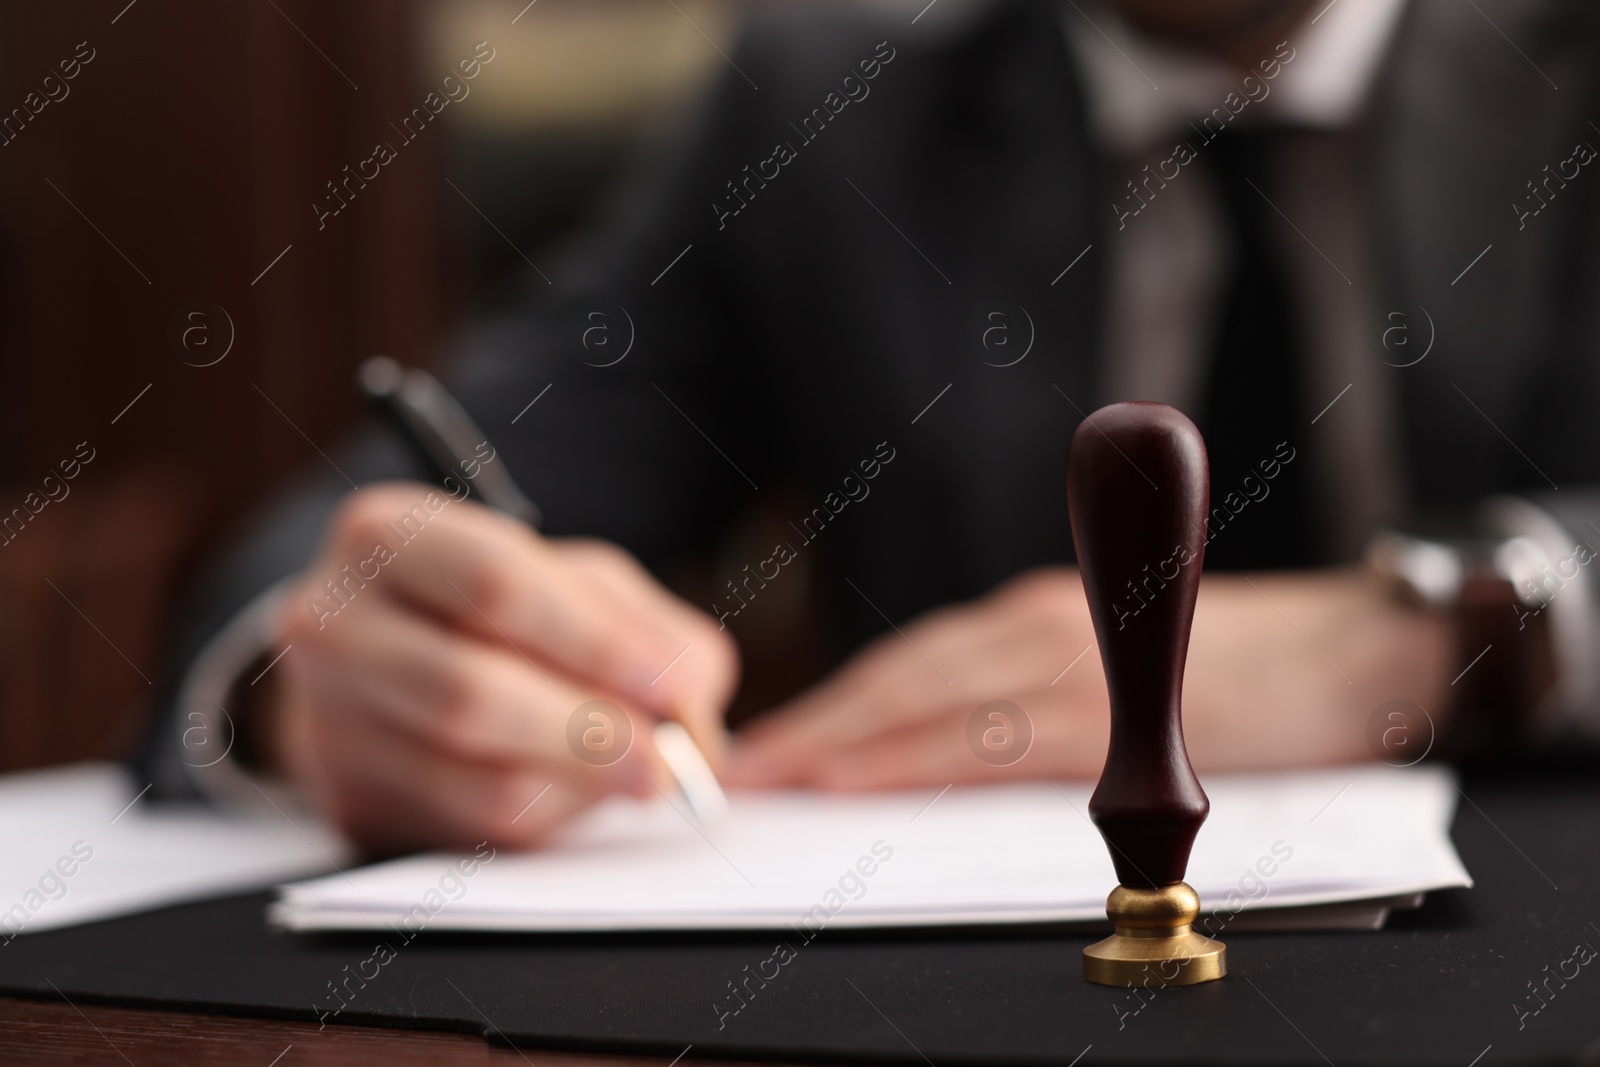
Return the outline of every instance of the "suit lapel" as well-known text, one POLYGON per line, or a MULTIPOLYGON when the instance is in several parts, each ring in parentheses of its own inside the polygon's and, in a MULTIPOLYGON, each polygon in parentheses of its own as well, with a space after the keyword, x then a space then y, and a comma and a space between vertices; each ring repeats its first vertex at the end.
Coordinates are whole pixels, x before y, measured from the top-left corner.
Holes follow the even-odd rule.
POLYGON ((1538 435, 1534 400, 1550 364, 1557 317, 1549 294, 1562 288, 1563 249, 1569 242, 1584 183, 1600 183, 1600 164, 1585 168, 1564 190, 1553 180, 1554 195, 1539 214, 1519 217, 1517 206, 1537 207, 1527 183, 1544 181, 1584 137, 1600 148, 1600 135, 1586 125, 1583 107, 1593 99, 1593 19, 1582 5, 1546 0, 1412 0, 1374 98, 1376 236, 1388 305, 1374 330, 1403 321, 1412 335, 1405 358, 1421 352, 1428 332, 1436 332, 1429 356, 1414 366, 1389 369, 1400 395, 1413 493, 1422 504, 1465 501, 1494 486, 1543 485, 1538 456, 1520 457, 1514 447, 1532 447, 1538 435))

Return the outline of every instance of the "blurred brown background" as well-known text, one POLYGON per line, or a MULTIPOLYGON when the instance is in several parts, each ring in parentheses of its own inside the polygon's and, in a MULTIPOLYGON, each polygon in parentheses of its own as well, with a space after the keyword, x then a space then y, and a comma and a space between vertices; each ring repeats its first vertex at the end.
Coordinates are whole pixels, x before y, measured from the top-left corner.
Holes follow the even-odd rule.
POLYGON ((254 503, 331 445, 360 412, 349 383, 354 365, 376 351, 426 365, 447 331, 580 220, 642 131, 694 96, 732 42, 734 11, 724 0, 172 0, 93 0, 71 4, 6 4, 0 12, 0 441, 0 632, 0 770, 127 752, 146 725, 173 596, 192 568, 254 503), (391 130, 482 40, 495 50, 468 93, 404 145, 391 130), (399 155, 320 231, 310 203, 384 139, 399 155), (59 477, 83 441, 95 456, 70 482, 59 477), (67 81, 61 63, 90 55, 67 81))

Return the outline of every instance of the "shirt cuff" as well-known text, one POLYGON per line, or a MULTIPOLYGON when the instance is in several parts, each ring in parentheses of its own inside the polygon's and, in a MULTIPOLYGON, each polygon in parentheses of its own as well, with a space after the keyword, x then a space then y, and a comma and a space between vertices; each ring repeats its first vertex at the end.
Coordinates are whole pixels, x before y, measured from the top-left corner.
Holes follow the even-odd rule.
MULTIPOLYGON (((238 737, 238 727, 226 707, 247 669, 271 652, 279 617, 293 580, 286 578, 256 596, 206 644, 185 675, 179 689, 177 735, 172 741, 189 780, 204 797, 223 809, 255 813, 273 807, 283 814, 283 805, 309 811, 309 804, 296 788, 282 780, 248 771, 231 754, 238 737)), ((247 683, 252 685, 278 664, 276 659, 247 683)), ((277 654, 280 659, 288 647, 277 654)))

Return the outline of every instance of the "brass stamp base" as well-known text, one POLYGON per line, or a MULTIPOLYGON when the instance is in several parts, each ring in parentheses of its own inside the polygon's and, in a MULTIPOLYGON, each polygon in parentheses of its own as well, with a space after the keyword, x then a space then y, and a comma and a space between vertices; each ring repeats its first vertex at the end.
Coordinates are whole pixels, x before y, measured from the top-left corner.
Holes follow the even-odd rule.
POLYGON ((1117 933, 1084 949, 1084 977, 1095 984, 1152 988, 1192 985, 1222 978, 1227 973, 1225 945, 1192 931, 1192 924, 1199 912, 1198 896, 1185 882, 1156 889, 1138 889, 1118 885, 1108 899, 1107 914, 1116 926, 1117 933))
POLYGON ((1226 974, 1226 947, 1221 943, 1189 931, 1181 937, 1163 938, 1131 937, 1118 933, 1084 949, 1084 978, 1093 983, 1118 987, 1157 988, 1197 984, 1221 978, 1226 974))

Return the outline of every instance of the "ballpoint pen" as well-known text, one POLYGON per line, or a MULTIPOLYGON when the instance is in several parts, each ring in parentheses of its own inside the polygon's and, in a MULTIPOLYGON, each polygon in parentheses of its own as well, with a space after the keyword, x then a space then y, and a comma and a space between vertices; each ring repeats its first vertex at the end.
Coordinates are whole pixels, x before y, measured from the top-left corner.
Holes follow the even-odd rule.
MULTIPOLYGON (((538 508, 518 486, 503 465, 485 464, 479 450, 488 443, 484 433, 437 379, 422 369, 404 368, 387 356, 372 356, 362 363, 357 374, 361 389, 436 469, 439 476, 459 482, 484 505, 521 520, 537 531, 542 519, 538 508)), ((655 747, 697 819, 710 823, 725 813, 729 804, 707 760, 683 725, 666 719, 654 726, 652 737, 655 747)))

